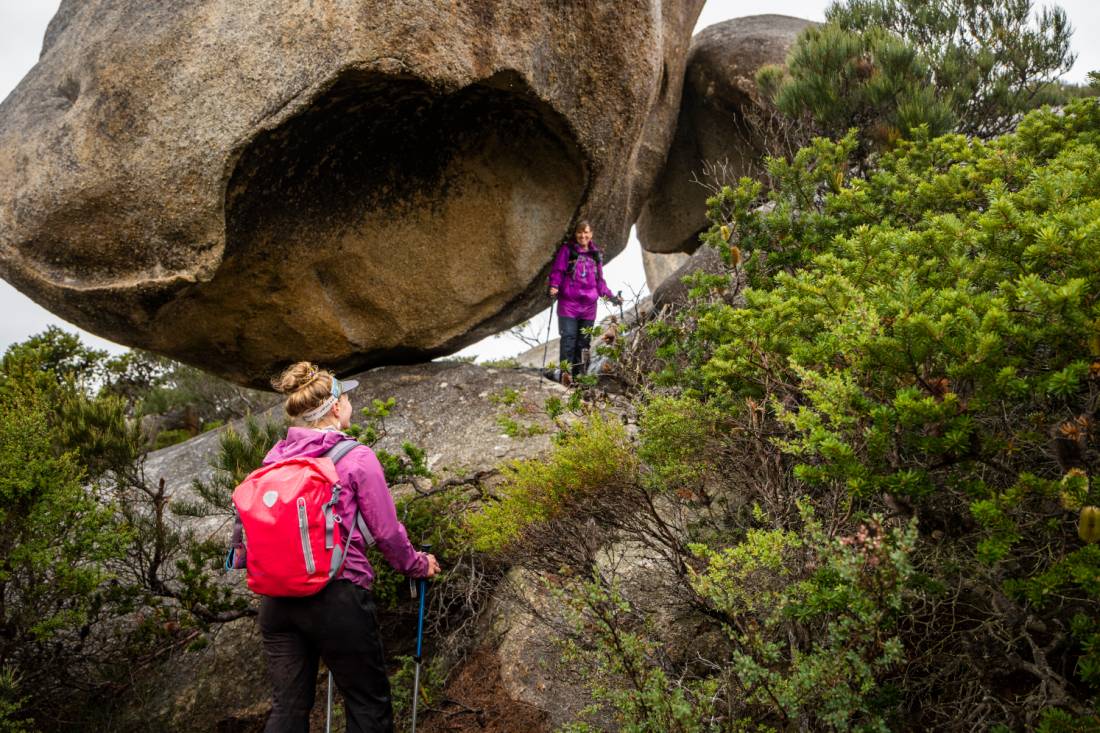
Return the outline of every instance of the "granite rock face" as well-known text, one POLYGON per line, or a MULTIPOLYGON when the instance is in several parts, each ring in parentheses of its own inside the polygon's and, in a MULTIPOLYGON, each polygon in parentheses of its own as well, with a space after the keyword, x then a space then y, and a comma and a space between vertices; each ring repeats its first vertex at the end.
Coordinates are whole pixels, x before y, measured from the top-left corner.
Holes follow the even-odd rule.
POLYGON ((557 245, 576 219, 590 218, 608 255, 619 253, 664 161, 673 134, 689 37, 704 0, 641 2, 475 0, 341 3, 294 0, 268 2, 97 0, 64 0, 46 35, 40 60, 0 108, 0 275, 57 315, 113 340, 159 352, 244 384, 259 385, 290 360, 311 359, 345 372, 450 352, 530 316, 544 305, 543 280, 557 245))
POLYGON ((684 262, 672 273, 667 276, 654 290, 652 300, 655 308, 661 308, 667 305, 683 305, 688 302, 690 287, 683 282, 684 278, 697 273, 705 273, 711 275, 717 275, 727 273, 728 269, 718 251, 714 247, 699 247, 691 256, 685 256, 684 262))
POLYGON ((655 253, 692 252, 699 246, 699 234, 707 228, 705 200, 711 193, 701 184, 714 182, 713 171, 706 171, 706 164, 720 164, 719 180, 734 183, 739 177, 753 174, 753 164, 761 159, 761 146, 746 118, 761 107, 754 79, 758 70, 765 65, 784 63, 789 50, 802 30, 814 24, 810 21, 779 15, 761 15, 732 19, 706 28, 694 37, 688 59, 682 102, 676 132, 664 169, 638 220, 638 237, 644 250, 655 253))
POLYGON ((689 258, 688 254, 681 252, 675 252, 663 254, 642 249, 642 258, 646 279, 647 286, 652 294, 664 281, 678 270, 689 258))

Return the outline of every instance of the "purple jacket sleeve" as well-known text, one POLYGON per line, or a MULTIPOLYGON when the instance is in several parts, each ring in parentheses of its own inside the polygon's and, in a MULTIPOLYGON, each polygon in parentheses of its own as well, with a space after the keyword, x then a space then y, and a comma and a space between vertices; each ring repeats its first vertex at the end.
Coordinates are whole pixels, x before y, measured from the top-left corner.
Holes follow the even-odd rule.
POLYGON ((559 250, 555 258, 549 277, 549 286, 553 288, 560 288, 568 266, 569 250, 568 245, 563 245, 559 250))
POLYGON ((355 478, 358 483, 356 497, 359 511, 375 540, 377 547, 387 562, 398 572, 411 577, 424 577, 428 570, 427 557, 415 549, 408 539, 405 528, 397 518, 395 506, 384 477, 383 469, 373 451, 356 449, 346 459, 355 461, 355 478))

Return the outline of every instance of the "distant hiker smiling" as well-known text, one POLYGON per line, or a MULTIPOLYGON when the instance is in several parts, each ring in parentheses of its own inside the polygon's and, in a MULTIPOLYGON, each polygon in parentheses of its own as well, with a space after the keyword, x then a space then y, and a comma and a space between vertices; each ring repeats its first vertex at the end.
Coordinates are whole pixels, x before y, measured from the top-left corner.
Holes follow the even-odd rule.
POLYGON ((589 348, 590 336, 585 331, 593 326, 596 316, 598 298, 603 297, 617 303, 622 303, 610 290, 603 278, 602 253, 593 241, 592 228, 587 220, 581 220, 576 225, 572 239, 560 248, 555 258, 549 278, 550 297, 558 299, 557 311, 560 337, 559 360, 569 364, 570 372, 562 372, 562 382, 567 383, 581 372, 583 352, 589 348))
MULTIPOLYGON (((285 410, 296 424, 268 454, 258 474, 292 470, 298 465, 310 468, 318 465, 331 476, 332 463, 308 460, 331 456, 336 468, 335 521, 320 529, 317 552, 324 554, 326 530, 331 548, 332 523, 337 535, 346 539, 345 552, 329 565, 313 567, 313 555, 307 543, 307 498, 297 498, 301 542, 289 541, 282 556, 276 553, 274 563, 288 563, 306 553, 312 574, 320 574, 319 589, 264 595, 259 609, 259 624, 274 690, 273 708, 265 729, 269 733, 308 733, 320 658, 324 660, 345 700, 347 731, 357 733, 393 731, 391 699, 371 587, 376 576, 366 554, 370 537, 387 562, 399 572, 414 577, 433 577, 441 568, 433 555, 415 551, 398 517, 379 462, 371 449, 355 442, 341 431, 349 427, 352 409, 347 393, 358 383, 337 380, 334 375, 304 361, 289 367, 272 385, 286 396, 285 410)), ((268 588, 269 577, 253 578, 254 537, 246 537, 250 588, 268 588)), ((263 505, 279 507, 274 487, 260 492, 263 505)), ((322 509, 332 516, 332 503, 322 509)))

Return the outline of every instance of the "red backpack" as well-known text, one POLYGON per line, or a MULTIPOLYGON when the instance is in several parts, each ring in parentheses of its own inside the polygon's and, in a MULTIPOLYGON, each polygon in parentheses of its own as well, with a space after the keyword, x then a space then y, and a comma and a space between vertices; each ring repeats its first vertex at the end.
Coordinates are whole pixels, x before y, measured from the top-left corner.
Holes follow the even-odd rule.
MULTIPOLYGON (((247 586, 255 593, 271 596, 307 596, 317 593, 341 571, 346 555, 346 544, 351 532, 344 533, 336 508, 341 488, 335 467, 336 463, 360 443, 352 439, 339 442, 323 456, 291 458, 262 467, 251 473, 233 492, 232 497, 236 510, 236 519, 226 567, 247 568, 247 586)), ((368 545, 373 544, 373 538, 357 510, 354 519, 368 545)))

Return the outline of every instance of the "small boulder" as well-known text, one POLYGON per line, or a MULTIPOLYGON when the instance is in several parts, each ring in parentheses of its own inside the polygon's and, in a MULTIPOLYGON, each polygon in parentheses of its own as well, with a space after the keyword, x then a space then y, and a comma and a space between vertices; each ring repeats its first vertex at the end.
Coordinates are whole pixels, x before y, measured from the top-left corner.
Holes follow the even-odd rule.
POLYGON ((651 293, 656 291, 659 286, 670 276, 678 270, 689 258, 688 254, 681 252, 675 252, 664 254, 642 250, 642 260, 646 278, 647 286, 651 293))
POLYGON ((653 293, 653 302, 655 309, 671 304, 682 304, 687 301, 689 288, 683 281, 685 277, 700 272, 711 274, 719 274, 726 271, 726 266, 717 250, 710 246, 698 248, 673 274, 669 275, 653 293))

